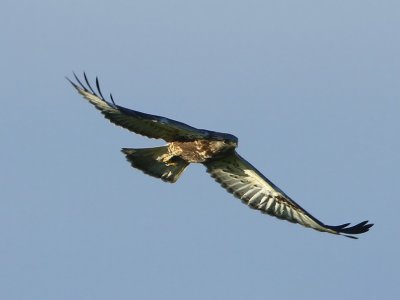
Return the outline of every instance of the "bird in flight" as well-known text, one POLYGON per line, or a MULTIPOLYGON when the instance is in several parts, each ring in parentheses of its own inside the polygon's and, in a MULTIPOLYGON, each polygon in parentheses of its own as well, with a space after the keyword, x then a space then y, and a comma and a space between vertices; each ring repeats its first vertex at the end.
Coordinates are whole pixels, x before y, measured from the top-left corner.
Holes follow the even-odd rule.
POLYGON ((272 216, 295 223, 323 232, 345 236, 356 239, 354 235, 367 232, 373 225, 365 221, 353 226, 348 223, 336 226, 326 225, 314 217, 294 201, 253 166, 235 151, 239 140, 234 135, 195 128, 184 123, 160 116, 148 114, 122 107, 116 104, 110 93, 110 102, 103 97, 97 76, 96 80, 96 91, 92 88, 84 72, 84 83, 74 74, 76 82, 66 78, 80 94, 93 105, 111 122, 130 131, 150 138, 161 139, 167 142, 166 146, 139 149, 123 148, 122 151, 131 165, 149 175, 171 183, 176 182, 189 163, 202 163, 206 168, 208 173, 225 189, 250 207, 272 216))

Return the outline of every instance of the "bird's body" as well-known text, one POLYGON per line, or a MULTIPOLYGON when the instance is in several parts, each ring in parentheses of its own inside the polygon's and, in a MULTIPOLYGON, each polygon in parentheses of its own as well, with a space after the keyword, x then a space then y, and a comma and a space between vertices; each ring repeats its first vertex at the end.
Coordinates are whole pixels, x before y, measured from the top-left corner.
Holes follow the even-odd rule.
POLYGON ((223 141, 215 140, 216 141, 203 139, 204 140, 188 141, 181 141, 173 142, 169 143, 168 150, 172 155, 181 157, 181 158, 190 163, 204 163, 222 156, 226 155, 226 153, 231 152, 238 146, 234 141, 230 140, 221 140, 223 141))
POLYGON ((144 113, 129 109, 116 105, 111 95, 112 103, 106 101, 101 92, 98 81, 96 78, 97 94, 90 85, 85 74, 86 86, 75 76, 77 83, 70 81, 73 86, 108 119, 115 124, 134 132, 148 137, 162 139, 166 141, 168 145, 159 147, 140 149, 123 148, 122 151, 132 166, 141 170, 145 173, 152 176, 172 183, 177 181, 187 166, 191 163, 201 163, 207 168, 207 172, 229 192, 253 209, 259 210, 263 213, 324 232, 344 235, 355 239, 352 235, 367 232, 372 225, 365 221, 351 227, 349 223, 337 226, 325 225, 302 208, 236 152, 239 140, 234 135, 195 128, 184 123, 163 117, 144 113))

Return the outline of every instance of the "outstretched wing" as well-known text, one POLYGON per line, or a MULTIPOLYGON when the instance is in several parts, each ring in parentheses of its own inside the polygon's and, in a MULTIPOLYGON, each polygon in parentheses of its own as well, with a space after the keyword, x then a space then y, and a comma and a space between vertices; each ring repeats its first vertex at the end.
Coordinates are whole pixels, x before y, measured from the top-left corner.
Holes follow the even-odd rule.
POLYGON ((111 94, 110 95, 112 103, 106 101, 101 92, 98 79, 96 78, 97 94, 89 83, 85 73, 84 74, 84 78, 87 85, 83 84, 75 74, 76 83, 67 78, 67 79, 83 97, 96 107, 108 120, 117 125, 139 134, 152 138, 162 139, 168 142, 180 140, 192 140, 207 137, 208 132, 205 130, 197 129, 186 124, 174 120, 159 116, 144 113, 128 109, 115 104, 111 94))
POLYGON ((350 223, 337 226, 333 226, 325 225, 310 214, 296 203, 288 196, 264 176, 253 166, 235 152, 221 159, 205 163, 207 170, 211 175, 218 182, 229 192, 246 204, 252 208, 281 219, 300 224, 304 226, 312 228, 319 231, 335 234, 342 234, 352 238, 356 238, 348 235, 359 234, 366 232, 374 224, 368 224, 367 220, 349 228, 350 223))

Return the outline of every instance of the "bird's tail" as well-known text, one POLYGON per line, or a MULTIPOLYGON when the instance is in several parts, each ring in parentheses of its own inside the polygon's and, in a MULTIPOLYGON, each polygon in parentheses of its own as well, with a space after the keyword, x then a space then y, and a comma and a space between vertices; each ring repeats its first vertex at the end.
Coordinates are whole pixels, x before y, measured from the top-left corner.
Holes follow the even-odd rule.
POLYGON ((164 181, 172 183, 176 182, 182 173, 189 163, 179 157, 174 156, 168 153, 168 146, 164 146, 160 147, 138 149, 124 148, 121 150, 125 155, 127 159, 133 167, 141 170, 145 173, 154 177, 162 179, 164 181))

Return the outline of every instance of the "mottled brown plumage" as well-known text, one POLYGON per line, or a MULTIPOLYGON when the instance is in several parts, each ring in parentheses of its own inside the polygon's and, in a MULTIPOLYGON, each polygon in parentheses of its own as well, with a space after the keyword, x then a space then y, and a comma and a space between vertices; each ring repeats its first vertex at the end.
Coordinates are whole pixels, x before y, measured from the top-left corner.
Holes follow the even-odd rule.
POLYGON ((201 140, 181 142, 179 141, 169 143, 168 149, 170 153, 181 158, 190 163, 203 163, 208 161, 212 159, 216 159, 226 154, 227 152, 232 151, 237 147, 237 143, 229 140, 217 141, 203 139, 201 140))
POLYGON ((105 100, 101 92, 98 80, 96 79, 97 92, 92 88, 84 73, 85 85, 75 75, 76 83, 68 79, 80 94, 98 109, 108 120, 117 125, 139 134, 152 138, 162 139, 169 143, 165 146, 141 149, 122 148, 122 151, 131 165, 149 175, 172 183, 177 181, 187 166, 191 163, 201 163, 207 168, 207 172, 229 192, 253 209, 259 210, 263 213, 324 232, 344 235, 355 239, 354 234, 360 234, 368 231, 372 225, 365 221, 353 226, 349 227, 350 223, 337 226, 326 225, 310 214, 264 176, 253 166, 238 154, 235 149, 238 145, 238 138, 230 134, 198 129, 178 121, 159 116, 143 113, 116 105, 111 95, 111 103, 105 100))

